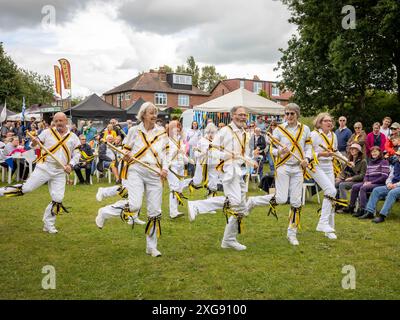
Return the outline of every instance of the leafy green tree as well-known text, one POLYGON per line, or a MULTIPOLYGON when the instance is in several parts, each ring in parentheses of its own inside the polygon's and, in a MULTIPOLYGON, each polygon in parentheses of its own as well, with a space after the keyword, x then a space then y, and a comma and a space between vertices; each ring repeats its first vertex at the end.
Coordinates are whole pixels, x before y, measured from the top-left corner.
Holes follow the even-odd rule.
POLYGON ((201 75, 199 81, 199 85, 198 87, 202 90, 206 91, 210 91, 218 82, 218 81, 227 79, 227 77, 220 74, 216 72, 216 67, 212 65, 208 65, 201 68, 201 75))

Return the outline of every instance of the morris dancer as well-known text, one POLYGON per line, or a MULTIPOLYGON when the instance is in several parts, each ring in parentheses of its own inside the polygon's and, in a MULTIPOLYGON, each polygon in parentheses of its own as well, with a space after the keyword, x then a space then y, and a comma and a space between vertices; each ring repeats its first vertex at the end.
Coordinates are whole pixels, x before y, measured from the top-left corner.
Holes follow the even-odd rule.
POLYGON ((45 130, 37 137, 32 138, 31 146, 34 147, 40 143, 54 155, 63 166, 63 167, 52 157, 48 153, 43 150, 40 157, 36 161, 37 165, 31 175, 25 183, 17 185, 0 188, 0 195, 9 196, 21 196, 38 188, 47 182, 52 200, 46 208, 43 217, 44 226, 43 231, 53 234, 58 232, 55 226, 56 216, 63 212, 68 212, 62 203, 64 197, 66 181, 66 173, 70 174, 74 166, 79 163, 80 154, 79 150, 80 142, 77 136, 68 130, 67 125, 67 118, 64 113, 60 112, 54 115, 53 121, 56 128, 51 127, 45 130))

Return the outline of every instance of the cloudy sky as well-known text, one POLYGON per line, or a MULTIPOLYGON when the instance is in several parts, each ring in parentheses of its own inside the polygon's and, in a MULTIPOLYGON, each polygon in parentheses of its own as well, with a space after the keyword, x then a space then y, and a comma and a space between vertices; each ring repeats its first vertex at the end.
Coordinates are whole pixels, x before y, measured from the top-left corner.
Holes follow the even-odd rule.
POLYGON ((286 48, 287 41, 295 30, 293 26, 288 23, 289 13, 286 7, 276 0, 108 0, 101 0, 0 0, 0 39, 6 51, 19 66, 53 77, 53 66, 61 58, 66 58, 71 62, 73 95, 85 96, 91 93, 100 94, 134 77, 140 72, 166 64, 174 68, 185 63, 187 57, 193 55, 200 66, 211 64, 215 65, 219 73, 224 74, 230 78, 239 77, 252 78, 255 74, 264 80, 277 80, 277 74, 273 69, 280 57, 279 48, 286 48))

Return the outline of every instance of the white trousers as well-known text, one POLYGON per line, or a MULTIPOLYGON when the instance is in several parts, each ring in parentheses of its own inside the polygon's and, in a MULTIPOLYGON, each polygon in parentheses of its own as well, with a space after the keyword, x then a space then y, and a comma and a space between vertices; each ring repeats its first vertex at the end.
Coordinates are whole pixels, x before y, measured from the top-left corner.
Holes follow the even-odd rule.
MULTIPOLYGON (((178 209, 178 201, 173 193, 173 191, 175 191, 179 193, 182 193, 185 188, 187 188, 191 180, 192 179, 187 179, 181 180, 174 174, 169 170, 168 169, 168 174, 167 178, 169 186, 170 191, 169 200, 170 216, 172 217, 177 215, 179 210, 178 209)), ((184 176, 184 166, 182 165, 171 165, 171 169, 177 174, 181 176, 184 176)))
POLYGON ((115 204, 108 205, 99 209, 99 213, 104 220, 106 220, 111 218, 120 217, 121 212, 129 202, 127 201, 129 200, 120 200, 114 203, 115 204))
POLYGON ((217 171, 215 166, 210 166, 209 164, 208 169, 208 189, 212 191, 217 191, 218 187, 218 184, 220 180, 219 177, 219 172, 217 171))
POLYGON ((112 197, 118 195, 118 191, 120 187, 121 186, 116 185, 116 186, 102 188, 101 192, 104 199, 105 198, 112 197))
MULTIPOLYGON (((49 165, 48 163, 41 163, 43 164, 38 164, 28 179, 22 186, 22 192, 25 194, 33 191, 41 186, 47 182, 49 191, 52 201, 56 202, 61 203, 64 197, 65 191, 66 179, 66 175, 63 169, 59 169, 53 165, 49 165)), ((53 205, 51 201, 44 211, 43 220, 45 227, 51 228, 55 226, 56 216, 51 214, 51 210, 53 205)))
MULTIPOLYGON (((227 199, 229 200, 230 208, 237 213, 245 215, 247 213, 246 198, 247 186, 241 174, 240 168, 232 167, 228 169, 235 171, 226 172, 223 177, 222 184, 223 182, 224 193, 227 199)), ((225 228, 223 240, 228 242, 235 241, 238 233, 238 223, 237 219, 233 217, 229 217, 228 222, 225 228)))
MULTIPOLYGON (((337 191, 335 187, 335 181, 332 162, 330 161, 321 161, 316 167, 316 173, 310 172, 310 174, 314 180, 319 186, 323 191, 324 195, 331 196, 329 197, 335 198, 337 191)), ((332 204, 332 202, 324 197, 322 204, 321 215, 319 221, 319 225, 326 225, 331 226, 334 230, 334 215, 335 213, 332 204)))
MULTIPOLYGON (((276 174, 275 183, 276 193, 275 195, 277 204, 286 204, 289 195, 290 199, 290 206, 297 208, 301 207, 302 202, 301 202, 303 182, 304 180, 303 171, 300 165, 294 166, 287 165, 283 165, 276 169, 276 174)), ((292 235, 297 233, 297 228, 293 226, 289 223, 288 231, 288 235, 292 235)))
POLYGON ((193 178, 193 182, 194 186, 200 186, 202 182, 203 178, 203 167, 199 160, 198 162, 197 160, 195 170, 193 178))
POLYGON ((226 198, 223 196, 219 196, 215 197, 212 197, 202 200, 188 201, 193 204, 194 204, 197 209, 199 214, 203 214, 220 209, 223 209, 224 203, 226 198))
MULTIPOLYGON (((134 164, 129 168, 128 177, 124 186, 128 189, 128 198, 130 210, 133 212, 137 212, 141 209, 144 192, 146 192, 147 216, 151 218, 161 215, 162 197, 162 183, 160 177, 146 168, 142 167, 138 164, 134 164)), ((152 236, 146 235, 147 247, 157 249, 157 236, 155 231, 152 236)))

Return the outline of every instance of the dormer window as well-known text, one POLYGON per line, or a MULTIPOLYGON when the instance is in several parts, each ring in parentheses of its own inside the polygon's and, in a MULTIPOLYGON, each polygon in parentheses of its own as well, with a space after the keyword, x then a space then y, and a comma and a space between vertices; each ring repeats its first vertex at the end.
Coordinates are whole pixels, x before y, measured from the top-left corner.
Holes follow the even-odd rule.
POLYGON ((176 84, 188 85, 192 85, 192 76, 190 75, 185 75, 173 74, 173 83, 176 84))

